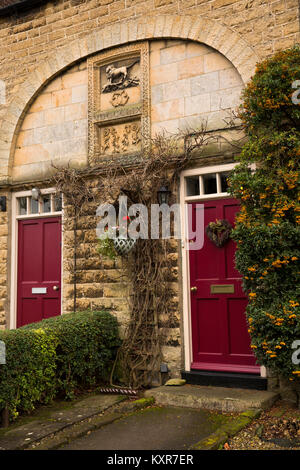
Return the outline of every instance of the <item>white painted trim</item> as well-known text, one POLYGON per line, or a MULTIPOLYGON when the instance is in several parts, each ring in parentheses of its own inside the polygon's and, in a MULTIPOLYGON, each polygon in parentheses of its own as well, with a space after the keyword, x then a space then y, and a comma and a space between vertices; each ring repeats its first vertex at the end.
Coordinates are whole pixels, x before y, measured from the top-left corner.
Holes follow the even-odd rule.
POLYGON ((215 193, 213 194, 202 195, 196 196, 186 196, 185 198, 185 202, 195 202, 203 200, 215 199, 222 198, 222 199, 232 197, 227 193, 215 193))
POLYGON ((194 176, 213 173, 230 171, 231 170, 236 166, 238 165, 238 162, 235 163, 223 164, 212 166, 202 167, 194 169, 191 169, 185 170, 181 172, 181 176, 185 177, 190 176, 194 176))
MULTIPOLYGON (((185 236, 186 232, 185 209, 186 203, 219 198, 227 198, 232 197, 227 193, 192 196, 186 196, 186 176, 196 176, 206 174, 224 172, 232 170, 239 162, 228 164, 191 169, 182 171, 180 175, 180 205, 182 217, 181 218, 181 230, 182 277, 183 309, 183 322, 184 354, 184 365, 185 371, 190 371, 193 356, 192 345, 191 307, 190 302, 190 276, 188 249, 186 249, 187 241, 185 236)), ((266 377, 266 369, 264 366, 260 366, 260 373, 261 377, 266 377)), ((255 169, 255 165, 251 165, 251 168, 255 169)))
POLYGON ((12 222, 11 245, 11 272, 10 295, 10 329, 15 329, 16 325, 17 297, 17 261, 18 257, 17 242, 17 221, 16 217, 17 211, 17 198, 12 193, 12 222))
MULTIPOLYGON (((31 195, 31 190, 27 191, 12 193, 12 213, 11 211, 12 221, 11 246, 11 261, 10 306, 10 329, 15 329, 17 322, 17 289, 18 255, 18 220, 41 218, 56 217, 60 216, 62 220, 62 227, 63 225, 63 212, 43 213, 38 214, 18 215, 18 210, 17 199, 21 197, 26 197, 31 195)), ((62 307, 63 309, 63 237, 62 235, 61 254, 61 313, 63 312, 62 307)), ((56 192, 55 188, 41 189, 41 194, 50 194, 56 192)))
POLYGON ((15 217, 17 221, 18 220, 24 220, 31 218, 29 219, 42 218, 48 217, 61 216, 62 214, 62 212, 50 212, 48 213, 30 214, 22 215, 18 215, 15 217))
MULTIPOLYGON (((16 193, 13 193, 13 195, 17 198, 29 196, 31 196, 31 190, 26 190, 24 191, 20 191, 16 193)), ((46 189, 41 189, 41 194, 43 195, 53 193, 57 192, 55 188, 44 188, 46 189)))
POLYGON ((182 282, 183 304, 183 326, 184 348, 184 365, 185 371, 190 371, 190 368, 192 360, 192 343, 191 332, 192 334, 190 311, 190 298, 189 293, 190 291, 189 266, 188 252, 185 247, 187 242, 186 238, 185 205, 185 179, 182 174, 180 177, 180 197, 181 215, 182 213, 181 221, 181 225, 182 267, 182 282))

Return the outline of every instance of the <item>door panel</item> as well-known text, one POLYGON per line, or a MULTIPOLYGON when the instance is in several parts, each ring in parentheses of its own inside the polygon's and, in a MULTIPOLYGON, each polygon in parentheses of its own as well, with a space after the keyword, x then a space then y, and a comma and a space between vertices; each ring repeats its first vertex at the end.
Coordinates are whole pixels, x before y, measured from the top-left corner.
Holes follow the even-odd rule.
MULTIPOLYGON (((258 373, 260 369, 250 347, 250 339, 246 319, 245 311, 247 303, 247 298, 242 290, 241 277, 236 269, 234 260, 235 252, 235 243, 231 240, 220 248, 210 241, 205 233, 204 240, 204 245, 202 249, 189 252, 190 270, 190 286, 196 288, 191 294, 191 311, 193 355, 192 369, 239 372, 258 373), (226 285, 231 284, 234 293, 225 293, 211 294, 211 285, 226 285)), ((239 210, 238 200, 230 199, 219 199, 204 202, 204 221, 205 227, 211 222, 217 219, 226 219, 234 226, 235 213, 239 210)), ((194 231, 196 204, 192 203, 192 226, 194 231)))
POLYGON ((61 220, 59 216, 54 218, 44 218, 24 220, 18 221, 18 275, 17 298, 17 327, 61 314, 61 220), (33 289, 39 289, 38 293, 34 293, 33 289), (54 287, 59 289, 54 291, 54 287))
POLYGON ((197 323, 196 326, 196 331, 198 339, 199 344, 201 344, 201 349, 203 353, 208 352, 212 355, 220 355, 222 348, 222 339, 221 322, 219 306, 217 299, 197 299, 197 310, 198 314, 196 318, 197 323), (213 331, 214 335, 211 336, 207 335, 207 331, 213 331))

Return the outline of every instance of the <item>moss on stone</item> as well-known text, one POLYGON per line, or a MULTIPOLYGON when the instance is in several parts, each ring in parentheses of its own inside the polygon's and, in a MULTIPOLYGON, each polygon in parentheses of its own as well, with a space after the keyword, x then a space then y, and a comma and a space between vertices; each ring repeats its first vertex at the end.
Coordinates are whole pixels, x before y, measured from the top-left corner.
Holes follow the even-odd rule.
POLYGON ((153 405, 155 401, 154 397, 151 397, 147 398, 142 398, 135 401, 132 403, 138 407, 143 407, 153 405))
POLYGON ((230 423, 225 424, 222 428, 223 428, 224 432, 226 432, 229 437, 233 436, 250 423, 252 420, 251 418, 244 416, 237 416, 239 417, 233 419, 230 423))
MULTIPOLYGON (((255 418, 259 416, 262 410, 248 410, 240 414, 224 424, 216 431, 206 438, 201 440, 190 448, 192 450, 217 450, 222 448, 224 443, 228 440, 229 437, 232 437, 251 422, 255 418)), ((216 419, 216 417, 213 418, 216 419)))
POLYGON ((260 409, 254 409, 252 410, 248 410, 240 414, 242 415, 239 416, 243 416, 248 417, 254 419, 252 418, 256 418, 260 416, 262 410, 260 409))
POLYGON ((228 437, 228 435, 220 429, 214 433, 212 433, 209 437, 202 440, 197 443, 190 448, 192 450, 215 450, 217 449, 225 443, 228 437))

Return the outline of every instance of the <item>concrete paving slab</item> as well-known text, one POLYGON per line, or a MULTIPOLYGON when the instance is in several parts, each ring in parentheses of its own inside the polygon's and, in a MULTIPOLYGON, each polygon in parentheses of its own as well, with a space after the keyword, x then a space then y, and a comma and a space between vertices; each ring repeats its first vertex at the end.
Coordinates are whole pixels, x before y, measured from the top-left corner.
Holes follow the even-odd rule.
POLYGON ((145 397, 154 397, 156 403, 161 405, 186 407, 200 409, 219 410, 225 412, 242 412, 249 409, 265 409, 271 406, 280 396, 273 392, 257 390, 202 386, 188 385, 182 386, 165 386, 154 388, 145 392, 145 397))
POLYGON ((168 408, 152 407, 133 413, 97 430, 86 436, 80 438, 61 448, 61 450, 187 450, 190 446, 195 445, 198 441, 207 437, 221 426, 233 420, 232 416, 225 415, 207 410, 198 410, 183 408, 168 408))
POLYGON ((72 402, 62 402, 53 405, 41 407, 30 417, 22 417, 17 423, 13 424, 7 429, 0 429, 0 450, 20 449, 26 447, 32 442, 39 440, 58 432, 67 427, 75 424, 96 414, 103 412, 126 398, 124 396, 114 395, 107 395, 101 394, 99 395, 94 395, 72 402))

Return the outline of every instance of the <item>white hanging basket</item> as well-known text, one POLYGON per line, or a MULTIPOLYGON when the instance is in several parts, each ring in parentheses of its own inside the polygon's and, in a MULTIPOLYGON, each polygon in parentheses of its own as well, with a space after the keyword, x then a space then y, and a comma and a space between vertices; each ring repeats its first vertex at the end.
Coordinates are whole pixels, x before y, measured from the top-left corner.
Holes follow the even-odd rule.
POLYGON ((132 250, 135 245, 137 240, 135 239, 118 237, 113 239, 114 246, 117 253, 121 256, 123 256, 127 254, 132 250))

